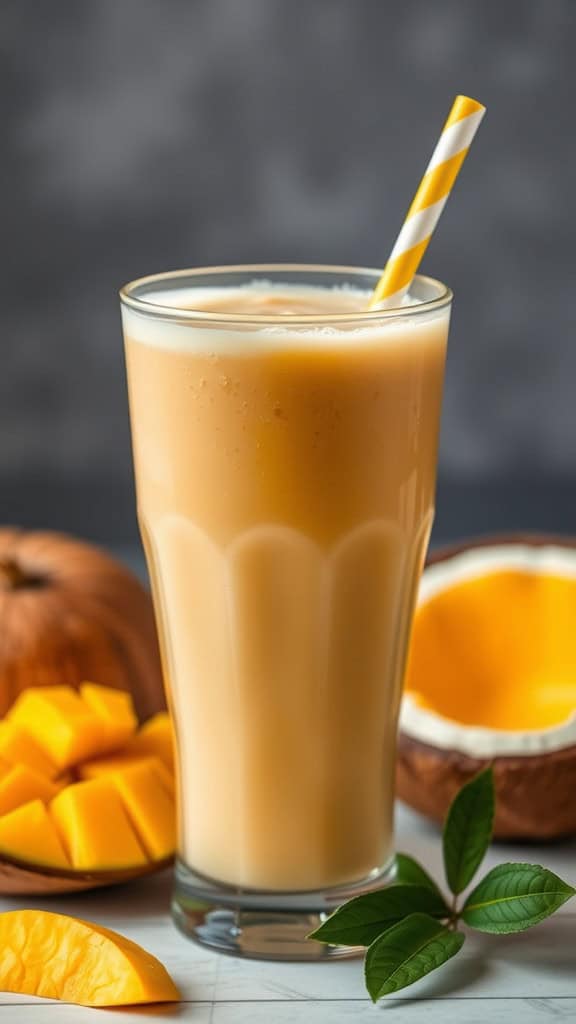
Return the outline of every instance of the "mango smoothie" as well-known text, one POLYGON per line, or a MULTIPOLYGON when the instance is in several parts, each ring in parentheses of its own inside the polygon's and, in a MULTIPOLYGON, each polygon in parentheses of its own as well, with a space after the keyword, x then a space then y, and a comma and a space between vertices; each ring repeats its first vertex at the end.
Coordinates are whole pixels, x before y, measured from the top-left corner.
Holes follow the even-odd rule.
POLYGON ((192 273, 164 289, 161 280, 146 292, 142 308, 125 303, 123 310, 139 520, 151 576, 169 696, 177 731, 180 820, 179 851, 183 863, 203 877, 244 889, 283 892, 317 890, 357 882, 383 869, 393 855, 393 809, 396 730, 406 653, 417 587, 432 524, 440 411, 450 300, 438 301, 440 285, 420 278, 411 301, 398 315, 365 313, 371 285, 334 287, 267 279, 264 272, 243 284, 209 285, 192 273))

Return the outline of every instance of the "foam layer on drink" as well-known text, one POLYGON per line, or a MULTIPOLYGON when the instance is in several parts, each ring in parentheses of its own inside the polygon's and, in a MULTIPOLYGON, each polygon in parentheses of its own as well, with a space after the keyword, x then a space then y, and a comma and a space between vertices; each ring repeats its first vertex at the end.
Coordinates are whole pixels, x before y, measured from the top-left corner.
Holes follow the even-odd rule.
MULTIPOLYGON (((393 343, 400 338, 405 342, 415 328, 420 333, 429 324, 434 325, 443 313, 438 311, 412 318, 403 313, 402 317, 375 319, 373 314, 365 315, 372 292, 349 287, 329 288, 275 284, 265 281, 256 281, 239 288, 189 288, 157 291, 144 299, 157 314, 150 320, 135 309, 124 307, 123 316, 126 331, 135 340, 158 347, 215 351, 237 351, 239 347, 250 349, 346 345, 370 345, 382 340, 382 323, 386 323, 388 342, 393 343), (243 331, 225 319, 219 320, 218 314, 228 317, 255 317, 257 321, 246 325, 243 331), (191 317, 179 321, 173 314, 178 311, 201 314, 195 321, 191 317), (320 323, 306 318, 323 317, 320 323), (170 311, 165 319, 163 311, 170 311)), ((406 296, 402 307, 413 307, 415 312, 421 304, 414 297, 406 296)))
POLYGON ((186 288, 175 291, 157 291, 151 299, 155 304, 213 312, 262 316, 280 316, 317 315, 361 312, 366 309, 371 292, 350 287, 338 287, 328 288, 285 284, 280 285, 264 280, 255 280, 241 287, 225 288, 186 288))

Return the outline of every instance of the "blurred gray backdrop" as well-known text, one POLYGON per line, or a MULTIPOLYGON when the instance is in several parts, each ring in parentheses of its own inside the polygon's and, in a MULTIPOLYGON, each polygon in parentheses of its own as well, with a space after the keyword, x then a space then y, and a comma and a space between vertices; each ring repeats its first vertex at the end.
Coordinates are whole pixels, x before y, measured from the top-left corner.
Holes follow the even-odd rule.
POLYGON ((454 94, 462 91, 485 101, 489 112, 422 268, 452 284, 456 297, 443 422, 437 538, 510 526, 576 530, 575 132, 576 6, 573 0, 180 0, 4 0, 0 8, 2 292, 0 306, 0 520, 70 529, 107 542, 127 543, 136 537, 122 348, 116 294, 120 283, 145 273, 203 263, 269 260, 383 264, 454 94))

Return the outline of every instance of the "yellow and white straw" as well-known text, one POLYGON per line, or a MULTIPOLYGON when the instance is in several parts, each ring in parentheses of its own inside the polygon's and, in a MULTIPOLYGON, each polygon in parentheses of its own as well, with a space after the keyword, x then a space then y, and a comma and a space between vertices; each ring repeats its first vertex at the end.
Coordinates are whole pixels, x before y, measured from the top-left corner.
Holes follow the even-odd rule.
POLYGON ((408 212, 402 228, 370 302, 369 308, 391 308, 399 306, 413 279, 477 130, 485 113, 485 107, 475 100, 464 96, 457 96, 452 107, 428 166, 408 212))

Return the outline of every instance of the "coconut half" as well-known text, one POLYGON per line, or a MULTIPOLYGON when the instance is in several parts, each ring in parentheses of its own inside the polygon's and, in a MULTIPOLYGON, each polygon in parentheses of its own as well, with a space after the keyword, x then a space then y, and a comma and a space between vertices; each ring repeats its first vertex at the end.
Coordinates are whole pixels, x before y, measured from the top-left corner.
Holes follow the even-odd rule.
POLYGON ((431 818, 442 820, 457 789, 487 763, 493 762, 498 796, 495 835, 504 838, 552 838, 576 833, 576 541, 537 535, 519 535, 478 541, 434 553, 422 577, 401 712, 397 780, 398 795, 408 804, 431 818))

